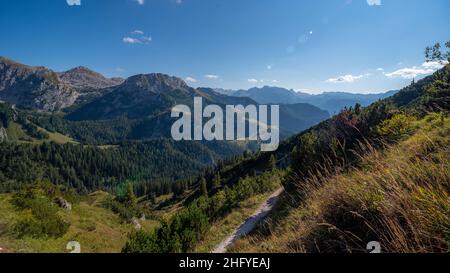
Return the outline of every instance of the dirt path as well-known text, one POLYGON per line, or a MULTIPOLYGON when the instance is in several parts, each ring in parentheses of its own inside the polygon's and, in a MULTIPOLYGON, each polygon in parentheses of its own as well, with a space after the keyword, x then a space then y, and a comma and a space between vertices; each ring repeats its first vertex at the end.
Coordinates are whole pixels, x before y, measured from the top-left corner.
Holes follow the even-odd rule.
POLYGON ((231 245, 235 241, 239 238, 246 235, 252 231, 259 222, 265 218, 272 209, 276 203, 280 195, 284 190, 281 188, 275 192, 257 209, 255 213, 251 216, 242 224, 229 236, 217 246, 211 253, 226 253, 227 247, 231 245))

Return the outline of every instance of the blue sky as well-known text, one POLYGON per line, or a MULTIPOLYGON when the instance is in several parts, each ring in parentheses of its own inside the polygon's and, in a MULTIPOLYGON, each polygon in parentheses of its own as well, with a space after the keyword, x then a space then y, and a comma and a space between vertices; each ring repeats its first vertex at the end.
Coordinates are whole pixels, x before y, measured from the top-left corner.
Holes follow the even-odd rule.
POLYGON ((413 75, 419 78, 436 69, 435 64, 424 65, 423 51, 426 46, 438 41, 443 42, 450 39, 450 1, 444 0, 241 0, 2 0, 0 10, 0 55, 31 65, 43 65, 59 72, 82 64, 105 75, 125 77, 140 73, 162 72, 184 78, 190 85, 238 89, 256 86, 273 85, 315 93, 326 91, 381 92, 402 87, 410 82, 413 75))

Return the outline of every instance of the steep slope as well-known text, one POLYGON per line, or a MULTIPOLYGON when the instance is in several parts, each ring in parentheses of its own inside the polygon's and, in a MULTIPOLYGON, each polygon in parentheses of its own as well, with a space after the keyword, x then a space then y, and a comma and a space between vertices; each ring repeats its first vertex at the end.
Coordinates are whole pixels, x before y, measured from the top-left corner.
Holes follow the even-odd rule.
POLYGON ((44 67, 34 67, 23 65, 0 56, 0 100, 26 107, 35 108, 46 111, 57 111, 73 104, 80 94, 77 91, 60 79, 56 73, 44 67))
POLYGON ((270 219, 253 234, 236 242, 229 252, 333 252, 367 252, 366 245, 372 241, 380 242, 381 252, 408 253, 420 252, 424 253, 437 252, 449 253, 450 245, 449 233, 450 227, 449 213, 450 207, 448 202, 450 174, 448 167, 450 163, 450 118, 442 119, 439 115, 433 114, 411 124, 412 131, 406 135, 396 144, 385 147, 384 151, 378 151, 369 146, 361 162, 362 167, 357 167, 341 172, 328 169, 306 179, 295 178, 304 199, 299 203, 293 203, 285 197, 284 204, 273 211, 270 219))
MULTIPOLYGON (((450 159, 448 155, 449 144, 450 78, 450 66, 448 65, 432 75, 403 89, 393 96, 375 103, 364 109, 350 109, 282 143, 275 155, 280 159, 279 165, 283 167, 289 166, 291 170, 284 183, 287 193, 281 204, 273 213, 268 225, 262 226, 257 233, 236 243, 231 251, 318 252, 364 252, 368 241, 380 241, 385 252, 448 252, 449 240, 446 232, 449 228, 448 203, 449 175, 446 167, 450 159)), ((259 168, 269 161, 269 155, 265 154, 254 160, 246 163, 246 169, 259 168)))

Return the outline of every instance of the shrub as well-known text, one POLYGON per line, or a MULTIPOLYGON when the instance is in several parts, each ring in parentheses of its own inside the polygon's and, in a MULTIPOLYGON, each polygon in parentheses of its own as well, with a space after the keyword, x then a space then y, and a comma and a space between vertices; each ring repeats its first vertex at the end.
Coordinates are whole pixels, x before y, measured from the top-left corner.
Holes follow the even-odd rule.
MULTIPOLYGON (((39 182, 34 185, 27 186, 15 194, 13 196, 11 203, 19 210, 28 210, 31 212, 31 216, 25 219, 20 220, 15 224, 14 229, 18 237, 27 237, 27 236, 36 238, 43 237, 62 237, 68 230, 70 224, 64 221, 58 214, 58 207, 52 201, 58 196, 70 196, 70 194, 64 194, 55 186, 45 182, 39 182)), ((71 196, 70 200, 75 200, 75 197, 71 196)))
POLYGON ((35 198, 37 199, 32 199, 27 202, 32 213, 32 217, 22 220, 15 224, 14 229, 18 236, 19 237, 33 237, 37 238, 42 237, 60 237, 65 234, 68 230, 70 224, 62 220, 62 219, 57 213, 57 209, 48 199, 44 198, 35 198))
POLYGON ((413 132, 413 128, 412 123, 416 120, 414 117, 403 114, 397 114, 391 118, 384 121, 378 126, 376 130, 379 136, 386 140, 391 142, 399 140, 403 137, 413 132))

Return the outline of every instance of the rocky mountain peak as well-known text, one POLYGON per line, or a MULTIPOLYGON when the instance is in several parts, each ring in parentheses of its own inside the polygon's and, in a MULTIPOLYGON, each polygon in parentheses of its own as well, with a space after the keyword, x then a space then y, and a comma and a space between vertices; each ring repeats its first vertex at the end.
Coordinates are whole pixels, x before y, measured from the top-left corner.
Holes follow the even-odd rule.
POLYGON ((80 66, 61 73, 59 73, 60 78, 78 90, 82 93, 88 92, 93 90, 106 88, 118 85, 122 83, 123 79, 119 78, 115 78, 109 79, 105 77, 101 74, 83 66, 80 66))
POLYGON ((33 67, 18 63, 4 57, 0 57, 0 100, 22 106, 35 108, 47 111, 56 111, 69 106, 73 104, 79 95, 76 91, 60 79, 57 73, 44 67, 33 67))
POLYGON ((142 74, 131 77, 127 79, 123 85, 127 89, 131 89, 156 93, 161 93, 176 90, 188 90, 189 87, 182 79, 164 74, 158 73, 153 73, 151 74, 142 74))

